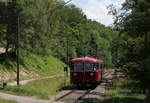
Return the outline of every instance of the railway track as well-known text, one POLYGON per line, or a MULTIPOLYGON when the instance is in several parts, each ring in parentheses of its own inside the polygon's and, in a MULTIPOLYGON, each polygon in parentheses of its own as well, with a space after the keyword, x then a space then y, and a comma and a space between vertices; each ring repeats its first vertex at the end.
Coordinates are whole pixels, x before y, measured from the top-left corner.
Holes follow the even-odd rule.
POLYGON ((104 82, 102 83, 96 87, 88 87, 74 88, 66 90, 64 90, 64 92, 58 96, 53 99, 52 102, 53 103, 83 103, 87 101, 89 102, 87 103, 90 103, 90 101, 95 103, 99 103, 100 102, 104 99, 106 90, 106 87, 109 86, 107 81, 106 79, 112 79, 112 74, 106 72, 102 75, 104 75, 104 79, 106 80, 102 81, 104 82))
POLYGON ((90 93, 91 89, 87 89, 89 90, 72 90, 65 94, 59 97, 52 101, 52 103, 77 103, 88 94, 90 93))

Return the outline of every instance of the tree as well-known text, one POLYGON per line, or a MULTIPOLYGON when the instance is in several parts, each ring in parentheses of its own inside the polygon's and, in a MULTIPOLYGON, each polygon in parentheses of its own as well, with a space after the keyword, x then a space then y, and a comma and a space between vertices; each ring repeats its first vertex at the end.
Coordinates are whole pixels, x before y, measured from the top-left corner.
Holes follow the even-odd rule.
POLYGON ((120 59, 122 58, 122 67, 124 64, 124 69, 132 79, 139 81, 138 83, 140 84, 144 91, 150 87, 149 83, 150 81, 149 74, 150 76, 150 72, 149 68, 150 64, 149 62, 150 58, 149 50, 150 52, 150 46, 148 45, 150 42, 150 38, 149 40, 150 34, 150 21, 148 20, 150 17, 150 2, 146 0, 127 0, 123 5, 122 11, 116 15, 116 19, 115 24, 116 29, 119 29, 123 36, 122 36, 125 41, 126 39, 126 43, 123 46, 127 48, 123 48, 125 54, 125 58, 123 57, 119 57, 120 59))

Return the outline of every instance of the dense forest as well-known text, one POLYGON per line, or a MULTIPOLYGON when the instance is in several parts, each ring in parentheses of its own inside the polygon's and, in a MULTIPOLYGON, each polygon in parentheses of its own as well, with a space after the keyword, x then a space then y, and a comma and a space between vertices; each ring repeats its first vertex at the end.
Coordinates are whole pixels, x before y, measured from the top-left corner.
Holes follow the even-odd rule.
POLYGON ((134 82, 133 85, 134 89, 137 88, 143 88, 144 93, 149 89, 149 97, 147 97, 147 102, 145 103, 149 103, 150 99, 150 44, 150 1, 148 0, 126 0, 123 4, 123 5, 122 9, 115 14, 115 19, 116 17, 114 24, 115 24, 114 28, 120 31, 118 38, 119 39, 114 40, 113 47, 116 49, 114 55, 116 56, 115 60, 116 66, 122 68, 124 71, 131 79, 136 80, 135 84, 134 82))
POLYGON ((85 14, 78 8, 73 5, 65 5, 65 2, 61 0, 43 0, 45 1, 39 0, 12 0, 12 2, 5 3, 1 3, 0 10, 0 20, 1 18, 0 25, 0 45, 6 48, 6 54, 12 53, 16 53, 17 43, 17 38, 18 28, 19 26, 20 40, 19 44, 21 52, 20 52, 22 57, 30 53, 36 54, 41 56, 50 55, 54 56, 65 62, 67 61, 67 54, 69 58, 71 58, 87 56, 102 59, 105 61, 107 67, 113 67, 112 60, 112 55, 111 53, 113 40, 118 37, 118 32, 109 27, 106 27, 98 22, 87 19, 85 14), (19 25, 17 24, 19 20, 19 25))

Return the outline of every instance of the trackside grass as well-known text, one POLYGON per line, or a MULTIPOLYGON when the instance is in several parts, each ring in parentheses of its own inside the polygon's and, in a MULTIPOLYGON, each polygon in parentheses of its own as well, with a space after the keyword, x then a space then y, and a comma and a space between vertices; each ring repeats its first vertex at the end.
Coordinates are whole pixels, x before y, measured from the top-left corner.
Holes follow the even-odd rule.
MULTIPOLYGON (((28 96, 33 98, 44 99, 51 99, 49 98, 57 94, 61 91, 61 87, 62 89, 64 85, 64 77, 56 77, 58 78, 46 79, 38 80, 31 82, 30 82, 27 84, 22 86, 16 87, 18 86, 12 86, 8 87, 3 90, 1 90, 1 91, 12 94, 24 96, 28 96)), ((67 85, 69 85, 69 81, 68 80, 67 85)))
POLYGON ((132 80, 124 79, 121 79, 117 80, 113 80, 113 86, 109 89, 111 90, 108 90, 106 97, 106 99, 102 102, 100 103, 143 103, 145 98, 145 96, 146 95, 142 94, 142 90, 133 89, 133 86, 131 86, 132 82, 132 80))
POLYGON ((14 101, 4 100, 4 99, 0 99, 0 103, 18 103, 14 101))
POLYGON ((106 93, 105 99, 102 101, 98 100, 95 98, 88 98, 82 101, 81 103, 143 103, 145 98, 145 95, 141 93, 143 92, 141 90, 133 89, 131 88, 134 86, 131 86, 133 81, 132 80, 122 79, 117 80, 119 79, 115 80, 113 80, 113 85, 109 87, 108 88, 107 92, 106 93), (129 85, 130 83, 130 87, 129 85))

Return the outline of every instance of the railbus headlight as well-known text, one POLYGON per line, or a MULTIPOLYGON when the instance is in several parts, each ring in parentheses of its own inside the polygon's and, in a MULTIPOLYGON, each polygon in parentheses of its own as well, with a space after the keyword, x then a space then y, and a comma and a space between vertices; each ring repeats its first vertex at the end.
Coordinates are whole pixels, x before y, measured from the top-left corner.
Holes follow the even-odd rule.
POLYGON ((95 74, 91 73, 89 74, 92 76, 95 74))
POLYGON ((73 76, 76 76, 78 74, 74 73, 73 72, 73 76))

